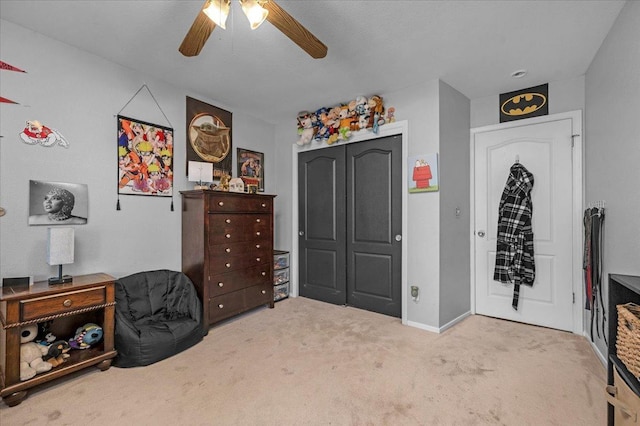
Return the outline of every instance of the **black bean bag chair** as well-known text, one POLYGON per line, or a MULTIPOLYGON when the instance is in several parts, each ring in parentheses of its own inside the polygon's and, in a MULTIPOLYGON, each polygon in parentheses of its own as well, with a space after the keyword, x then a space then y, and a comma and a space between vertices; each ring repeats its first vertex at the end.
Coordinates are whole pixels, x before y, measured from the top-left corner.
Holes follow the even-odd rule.
POLYGON ((137 273, 118 279, 115 283, 115 345, 118 352, 113 364, 118 367, 131 367, 148 365, 177 354, 201 341, 203 337, 202 306, 192 282, 184 273, 167 270, 158 270, 137 273))

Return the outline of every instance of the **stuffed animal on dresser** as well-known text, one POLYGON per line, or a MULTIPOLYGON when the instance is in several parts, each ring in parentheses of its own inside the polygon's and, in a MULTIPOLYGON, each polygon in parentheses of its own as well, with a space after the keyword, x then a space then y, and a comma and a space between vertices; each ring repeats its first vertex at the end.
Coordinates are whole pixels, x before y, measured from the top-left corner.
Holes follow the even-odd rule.
POLYGON ((21 335, 20 360, 20 380, 23 381, 31 379, 37 374, 52 370, 52 365, 44 361, 42 357, 48 353, 48 347, 39 344, 34 341, 38 333, 38 328, 37 324, 32 324, 21 328, 21 335))

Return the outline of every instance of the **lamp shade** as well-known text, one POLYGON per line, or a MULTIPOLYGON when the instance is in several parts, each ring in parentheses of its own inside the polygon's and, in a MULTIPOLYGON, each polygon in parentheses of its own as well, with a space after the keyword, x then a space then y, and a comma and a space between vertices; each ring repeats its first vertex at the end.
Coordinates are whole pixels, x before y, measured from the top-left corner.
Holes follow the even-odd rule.
POLYGON ((263 23, 267 16, 269 12, 265 9, 255 0, 240 0, 241 5, 243 11, 250 23, 251 29, 256 29, 263 23))
POLYGON ((70 264, 74 262, 74 228, 48 228, 47 261, 48 265, 55 265, 70 264))
POLYGON ((209 0, 208 5, 202 10, 215 24, 219 26, 223 29, 226 29, 226 21, 229 14, 230 8, 230 0, 209 0))

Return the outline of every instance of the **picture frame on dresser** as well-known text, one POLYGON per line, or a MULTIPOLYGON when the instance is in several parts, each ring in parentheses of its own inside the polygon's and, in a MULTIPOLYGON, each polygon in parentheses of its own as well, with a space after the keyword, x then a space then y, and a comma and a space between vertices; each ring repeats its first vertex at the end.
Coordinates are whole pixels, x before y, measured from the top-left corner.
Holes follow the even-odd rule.
POLYGON ((264 192, 264 178, 265 174, 264 155, 263 153, 242 148, 237 148, 237 153, 236 157, 237 161, 237 176, 243 180, 245 185, 245 192, 251 193, 264 192))

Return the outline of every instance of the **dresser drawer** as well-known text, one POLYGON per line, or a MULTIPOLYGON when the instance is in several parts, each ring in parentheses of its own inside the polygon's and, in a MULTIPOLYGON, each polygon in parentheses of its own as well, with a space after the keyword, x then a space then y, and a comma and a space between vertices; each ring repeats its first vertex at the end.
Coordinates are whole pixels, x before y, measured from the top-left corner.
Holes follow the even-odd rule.
POLYGON ((210 258, 210 270, 213 273, 224 273, 234 271, 240 269, 245 269, 265 264, 271 257, 268 250, 263 250, 261 251, 242 255, 214 257, 210 258))
POLYGON ((272 251, 271 246, 271 241, 266 238, 265 239, 259 240, 230 243, 218 244, 209 246, 209 253, 210 257, 218 259, 221 261, 230 256, 246 255, 257 256, 269 256, 272 251))
POLYGON ((217 322, 258 306, 272 303, 273 299, 273 286, 269 284, 262 284, 253 286, 226 294, 220 296, 214 297, 209 300, 209 323, 217 322))
POLYGON ((213 298, 209 299, 209 322, 212 323, 228 318, 244 311, 245 309, 245 304, 244 291, 240 290, 213 298))
POLYGON ((221 197, 211 196, 209 199, 209 212, 261 212, 270 213, 272 209, 272 198, 268 197, 254 196, 239 195, 237 196, 221 197))
POLYGON ((26 321, 48 316, 64 313, 99 305, 104 304, 106 300, 105 287, 97 287, 89 289, 25 300, 20 302, 21 320, 26 321))
POLYGON ((238 242, 263 240, 267 239, 271 241, 272 237, 270 232, 271 226, 269 215, 250 214, 211 214, 209 220, 210 225, 209 240, 209 245, 213 245, 238 242))
POLYGON ((273 286, 271 283, 267 285, 259 285, 250 287, 244 290, 245 292, 245 300, 248 308, 259 306, 263 304, 269 303, 273 302, 273 286))
POLYGON ((273 285, 272 280, 271 267, 270 263, 266 263, 256 267, 238 270, 231 272, 212 275, 209 284, 209 295, 213 297, 241 289, 256 285, 266 284, 273 285))

